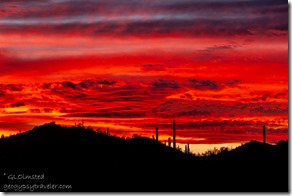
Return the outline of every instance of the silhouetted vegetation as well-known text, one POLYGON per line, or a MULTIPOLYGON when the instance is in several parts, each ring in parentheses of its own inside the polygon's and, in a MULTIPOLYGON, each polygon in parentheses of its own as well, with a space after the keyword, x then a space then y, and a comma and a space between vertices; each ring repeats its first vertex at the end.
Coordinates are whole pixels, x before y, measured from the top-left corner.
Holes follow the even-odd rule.
POLYGON ((263 129, 263 143, 266 143, 266 129, 264 124, 263 129))
POLYGON ((219 149, 215 147, 212 149, 210 149, 205 152, 201 153, 196 153, 196 156, 212 156, 226 153, 231 150, 232 149, 230 149, 226 147, 222 147, 219 149))
POLYGON ((173 120, 173 148, 177 149, 176 148, 176 127, 175 120, 173 120))
MULTIPOLYGON (((253 141, 231 150, 226 148, 216 149, 199 156, 189 153, 183 153, 179 147, 173 148, 152 139, 136 135, 131 138, 122 138, 110 135, 108 131, 104 132, 89 127, 85 128, 83 123, 78 126, 64 127, 53 122, 36 127, 29 131, 0 139, 0 152, 2 173, 13 174, 22 173, 45 173, 45 178, 44 182, 53 183, 71 184, 73 189, 63 191, 102 192, 171 192, 175 191, 184 192, 288 192, 288 141, 281 141, 276 145, 253 141)), ((7 179, 3 176, 2 183, 8 183, 7 179)))

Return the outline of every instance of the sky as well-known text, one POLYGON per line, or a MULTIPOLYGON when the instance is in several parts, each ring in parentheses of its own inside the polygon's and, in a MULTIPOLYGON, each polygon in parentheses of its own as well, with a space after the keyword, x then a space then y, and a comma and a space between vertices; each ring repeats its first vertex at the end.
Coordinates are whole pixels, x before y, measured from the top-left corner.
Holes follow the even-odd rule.
POLYGON ((238 144, 253 140, 262 140, 262 127, 266 124, 267 134, 267 142, 273 143, 283 139, 288 139, 288 2, 281 0, 165 0, 154 1, 121 0, 1 0, 0 5, 0 134, 7 136, 53 121, 59 124, 71 126, 84 121, 84 125, 103 130, 108 127, 113 135, 130 137, 136 134, 148 137, 155 135, 155 127, 159 128, 159 138, 162 143, 172 136, 172 121, 176 119, 177 131, 177 143, 184 143, 207 145, 238 144))

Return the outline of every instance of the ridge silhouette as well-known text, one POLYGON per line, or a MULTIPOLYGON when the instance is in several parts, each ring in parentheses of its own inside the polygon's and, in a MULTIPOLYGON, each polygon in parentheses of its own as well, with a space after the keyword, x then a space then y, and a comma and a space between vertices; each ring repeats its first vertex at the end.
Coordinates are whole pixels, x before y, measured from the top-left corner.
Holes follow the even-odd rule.
MULTIPOLYGON (((80 126, 64 127, 53 122, 36 127, 29 131, 8 137, 0 139, 0 152, 2 173, 9 174, 44 174, 45 178, 41 183, 59 183, 72 185, 72 189, 61 191, 84 192, 288 192, 288 141, 281 140, 277 145, 273 145, 256 141, 251 141, 230 151, 226 149, 209 156, 197 156, 180 151, 152 139, 138 136, 126 139, 104 133, 97 132, 90 128, 80 126)), ((3 189, 3 183, 12 183, 3 175, 1 187, 3 189)), ((61 190, 48 190, 52 192, 61 190)))

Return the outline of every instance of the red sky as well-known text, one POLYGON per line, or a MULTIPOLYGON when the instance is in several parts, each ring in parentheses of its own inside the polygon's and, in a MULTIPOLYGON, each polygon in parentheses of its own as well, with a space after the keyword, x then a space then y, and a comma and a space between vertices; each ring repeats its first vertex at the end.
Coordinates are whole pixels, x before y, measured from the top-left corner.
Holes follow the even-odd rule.
POLYGON ((261 140, 262 125, 266 124, 268 142, 275 142, 281 139, 288 139, 288 2, 281 0, 208 0, 204 1, 190 0, 131 1, 105 0, 99 1, 65 0, 1 0, 0 7, 0 132, 5 135, 30 129, 35 126, 54 121, 59 124, 74 125, 84 119, 85 125, 103 129, 109 128, 113 134, 128 136, 135 134, 151 137, 158 125, 163 140, 171 136, 172 120, 177 122, 177 139, 183 143, 202 144, 239 143, 254 139, 261 140))

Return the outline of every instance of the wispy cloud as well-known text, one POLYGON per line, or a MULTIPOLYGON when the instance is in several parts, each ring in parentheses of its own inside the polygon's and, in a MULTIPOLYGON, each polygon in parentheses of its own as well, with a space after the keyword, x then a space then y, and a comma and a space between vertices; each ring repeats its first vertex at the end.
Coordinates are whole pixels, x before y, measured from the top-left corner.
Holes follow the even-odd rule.
POLYGON ((288 19, 287 15, 288 5, 286 1, 265 1, 264 6, 262 0, 248 1, 173 1, 142 2, 130 1, 112 1, 44 1, 40 2, 30 1, 4 1, 0 7, 2 11, 0 22, 0 26, 2 26, 2 32, 14 32, 23 29, 23 33, 36 33, 48 34, 53 33, 99 35, 128 36, 168 35, 199 36, 203 35, 214 36, 227 36, 252 34, 253 29, 258 29, 264 32, 268 29, 288 30, 288 19))

